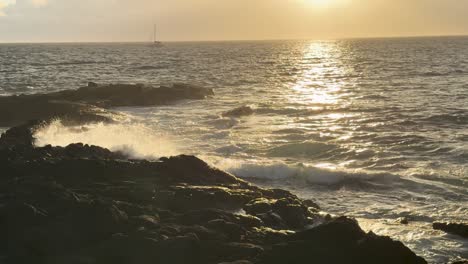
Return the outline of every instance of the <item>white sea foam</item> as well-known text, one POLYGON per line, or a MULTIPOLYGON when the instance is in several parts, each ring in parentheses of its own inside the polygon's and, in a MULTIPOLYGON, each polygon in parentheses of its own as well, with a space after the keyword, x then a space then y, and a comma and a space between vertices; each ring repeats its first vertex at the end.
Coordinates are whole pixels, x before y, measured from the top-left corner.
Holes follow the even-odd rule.
POLYGON ((215 166, 231 173, 239 177, 246 178, 253 178, 269 180, 285 180, 294 181, 297 183, 302 183, 328 185, 332 185, 348 183, 352 184, 357 183, 369 182, 375 185, 380 184, 388 187, 391 183, 400 179, 400 176, 387 173, 378 173, 354 172, 319 166, 321 164, 313 165, 304 164, 302 163, 290 164, 280 161, 243 160, 227 159, 216 159, 208 157, 206 159, 210 161, 215 166))
POLYGON ((123 152, 134 158, 156 159, 163 156, 170 156, 180 154, 176 145, 172 142, 168 136, 163 133, 159 133, 153 129, 141 124, 130 123, 126 124, 105 124, 101 123, 78 126, 64 126, 59 119, 40 129, 35 133, 36 141, 36 145, 41 146, 49 144, 55 146, 66 146, 73 143, 80 143, 99 146, 107 148, 113 151, 118 151, 123 152))

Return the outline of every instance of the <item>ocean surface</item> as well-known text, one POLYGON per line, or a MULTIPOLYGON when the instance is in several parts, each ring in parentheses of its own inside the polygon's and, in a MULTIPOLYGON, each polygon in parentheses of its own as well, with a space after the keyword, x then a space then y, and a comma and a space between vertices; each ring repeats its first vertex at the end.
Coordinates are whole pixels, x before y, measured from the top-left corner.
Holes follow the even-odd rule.
POLYGON ((431 229, 432 221, 468 221, 468 37, 446 37, 441 38, 364 39, 358 40, 167 43, 161 49, 145 44, 0 44, 0 95, 42 93, 85 86, 88 81, 100 83, 138 83, 160 85, 182 82, 214 89, 215 96, 201 101, 182 101, 176 104, 159 107, 119 108, 126 115, 113 125, 98 124, 75 128, 63 127, 59 121, 37 132, 38 144, 66 145, 78 141, 127 152, 130 156, 149 159, 183 153, 196 155, 216 166, 263 186, 285 188, 302 197, 316 200, 327 213, 355 216, 365 229, 400 240, 432 263, 443 263, 459 257, 468 258, 468 240, 431 229), (241 106, 249 106, 253 111, 253 115, 224 117, 221 113, 241 106), (410 221, 409 225, 400 224, 398 219, 404 217, 410 221))

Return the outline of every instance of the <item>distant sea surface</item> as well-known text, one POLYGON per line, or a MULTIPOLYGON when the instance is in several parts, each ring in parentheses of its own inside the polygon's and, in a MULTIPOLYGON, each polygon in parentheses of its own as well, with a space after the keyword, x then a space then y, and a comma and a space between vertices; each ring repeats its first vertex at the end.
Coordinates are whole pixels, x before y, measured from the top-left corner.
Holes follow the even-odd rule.
POLYGON ((0 44, 0 95, 28 94, 78 88, 90 81, 101 83, 138 83, 160 85, 182 82, 215 89, 215 97, 199 101, 186 101, 162 107, 122 108, 127 117, 115 124, 94 124, 80 129, 65 127, 58 121, 37 133, 38 144, 64 145, 78 141, 124 151, 135 157, 154 158, 182 153, 197 155, 209 162, 240 177, 249 178, 264 186, 289 189, 301 197, 315 199, 326 212, 355 216, 364 228, 402 241, 432 263, 442 263, 458 257, 468 258, 468 240, 432 230, 432 221, 468 221, 468 37, 434 38, 373 39, 325 41, 291 41, 166 43, 160 49, 147 44, 0 44), (241 106, 251 107, 252 115, 226 117, 222 113, 241 106), (399 218, 408 218, 409 225, 398 224, 399 218))

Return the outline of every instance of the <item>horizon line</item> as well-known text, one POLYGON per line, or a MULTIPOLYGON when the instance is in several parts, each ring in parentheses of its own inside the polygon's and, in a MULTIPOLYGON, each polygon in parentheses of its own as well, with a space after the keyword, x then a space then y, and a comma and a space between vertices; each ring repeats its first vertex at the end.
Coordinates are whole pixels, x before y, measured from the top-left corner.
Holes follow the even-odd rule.
MULTIPOLYGON (((401 35, 379 36, 371 36, 334 38, 319 38, 315 39, 311 38, 276 38, 254 39, 217 39, 195 40, 166 40, 168 41, 161 40, 161 42, 166 43, 190 43, 213 42, 257 42, 268 41, 327 41, 350 40, 375 39, 397 39, 420 38, 433 38, 456 37, 468 37, 468 33, 463 33, 459 34, 455 34, 427 35, 401 35)), ((0 41, 0 44, 100 44, 98 43, 107 44, 139 44, 152 43, 152 41, 40 41, 36 42, 22 41, 4 42, 0 41)))

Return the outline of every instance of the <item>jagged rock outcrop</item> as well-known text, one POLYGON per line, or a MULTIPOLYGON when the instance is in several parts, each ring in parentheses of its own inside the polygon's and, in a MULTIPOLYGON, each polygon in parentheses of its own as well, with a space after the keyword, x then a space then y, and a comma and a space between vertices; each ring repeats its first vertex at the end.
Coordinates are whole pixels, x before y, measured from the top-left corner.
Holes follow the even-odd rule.
POLYGON ((363 231, 354 220, 348 218, 324 219, 316 213, 316 203, 302 200, 288 191, 276 189, 262 189, 215 168, 193 156, 180 156, 161 159, 157 161, 131 160, 120 154, 102 148, 77 143, 66 147, 35 147, 32 133, 40 121, 8 130, 0 139, 0 237, 0 262, 5 263, 105 263, 143 264, 158 263, 165 264, 276 263, 426 263, 401 243, 363 231))

